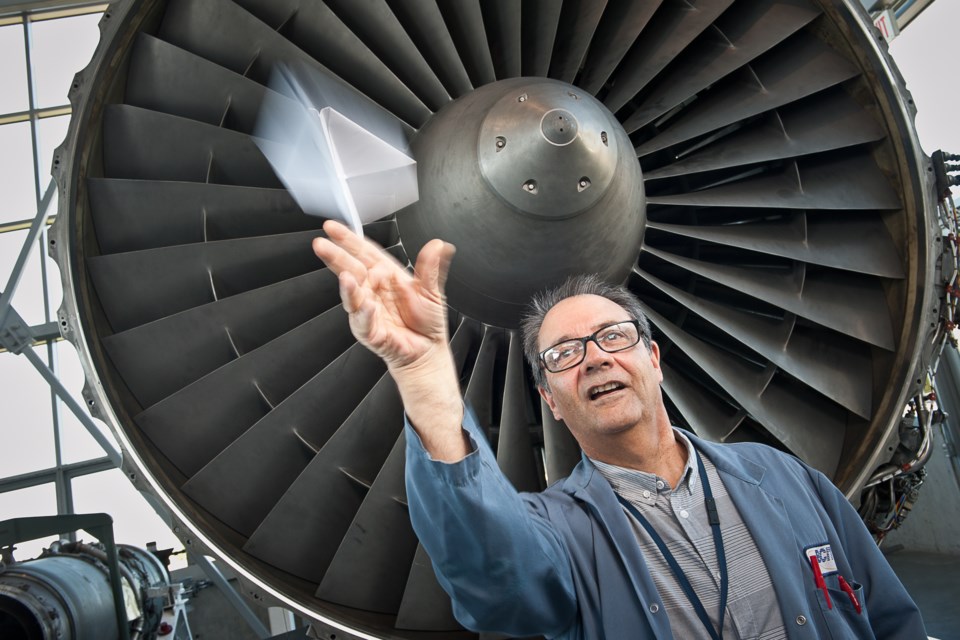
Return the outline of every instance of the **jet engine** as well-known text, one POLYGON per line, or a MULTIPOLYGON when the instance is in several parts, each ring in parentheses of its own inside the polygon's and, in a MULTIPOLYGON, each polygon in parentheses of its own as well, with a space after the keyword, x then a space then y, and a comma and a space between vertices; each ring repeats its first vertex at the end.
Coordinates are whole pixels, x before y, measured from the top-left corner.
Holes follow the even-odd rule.
POLYGON ((254 140, 258 113, 277 64, 296 64, 337 78, 391 115, 408 137, 418 166, 419 202, 365 226, 365 233, 406 264, 429 238, 440 237, 458 246, 448 285, 452 341, 465 399, 474 407, 507 476, 521 490, 537 490, 566 474, 580 456, 573 439, 541 404, 522 358, 517 322, 530 293, 586 270, 628 285, 642 300, 663 353, 664 393, 674 422, 716 442, 759 441, 790 452, 827 474, 851 497, 892 456, 906 402, 919 391, 933 352, 941 305, 933 285, 940 244, 930 166, 913 129, 914 106, 881 40, 856 0, 368 0, 131 0, 112 4, 101 21, 102 44, 71 90, 74 120, 53 162, 61 199, 49 249, 60 265, 66 296, 59 318, 64 336, 78 348, 87 376, 86 403, 115 433, 124 451, 124 470, 141 490, 154 495, 189 549, 218 556, 234 567, 253 596, 281 603, 309 617, 331 638, 474 637, 459 628, 409 523, 403 480, 403 412, 398 394, 380 362, 352 339, 333 277, 310 251, 323 219, 302 214, 254 140))

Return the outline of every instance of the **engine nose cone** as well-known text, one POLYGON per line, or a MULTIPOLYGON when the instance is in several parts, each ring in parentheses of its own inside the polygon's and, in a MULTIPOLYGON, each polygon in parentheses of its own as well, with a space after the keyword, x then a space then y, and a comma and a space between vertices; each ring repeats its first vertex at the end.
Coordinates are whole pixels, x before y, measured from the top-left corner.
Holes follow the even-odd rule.
POLYGON ((549 218, 564 218, 583 212, 598 201, 610 184, 618 162, 618 143, 609 133, 620 125, 609 111, 589 94, 560 82, 525 84, 505 93, 490 109, 481 123, 478 144, 480 169, 485 179, 499 196, 518 210, 531 215, 549 218))
POLYGON ((447 285, 448 300, 455 309, 480 321, 515 328, 532 294, 575 273, 597 273, 610 281, 623 282, 635 263, 641 245, 645 220, 645 203, 641 172, 630 140, 613 115, 596 99, 569 84, 543 78, 516 78, 485 85, 442 108, 421 130, 412 144, 418 164, 419 202, 397 214, 400 234, 408 255, 414 256, 427 241, 437 236, 459 247, 447 285))

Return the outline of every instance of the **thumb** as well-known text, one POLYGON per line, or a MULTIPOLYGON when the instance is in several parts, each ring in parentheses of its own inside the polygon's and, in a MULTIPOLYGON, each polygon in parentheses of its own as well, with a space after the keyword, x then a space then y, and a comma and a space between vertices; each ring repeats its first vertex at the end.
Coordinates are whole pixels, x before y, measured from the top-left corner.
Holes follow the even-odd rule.
POLYGON ((433 239, 422 248, 416 260, 415 273, 423 288, 436 294, 442 298, 451 262, 456 250, 454 245, 438 239, 433 239))

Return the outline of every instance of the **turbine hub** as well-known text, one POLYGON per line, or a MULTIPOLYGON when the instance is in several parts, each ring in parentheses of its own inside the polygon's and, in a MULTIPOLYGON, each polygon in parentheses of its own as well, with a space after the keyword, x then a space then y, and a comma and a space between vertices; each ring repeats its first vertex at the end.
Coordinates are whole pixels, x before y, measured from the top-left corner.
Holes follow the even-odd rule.
POLYGON ((617 137, 609 135, 619 124, 610 112, 592 97, 571 86, 558 82, 538 83, 505 92, 482 120, 477 141, 480 171, 494 192, 520 212, 546 218, 567 218, 583 212, 598 201, 609 187, 618 162, 617 137))
POLYGON ((567 83, 541 78, 516 78, 485 85, 445 106, 420 130, 412 145, 418 164, 419 202, 397 214, 402 242, 411 257, 431 238, 438 237, 459 246, 447 286, 448 301, 460 312, 487 323, 516 328, 530 296, 546 286, 555 285, 573 273, 597 273, 611 282, 624 282, 639 254, 645 221, 645 202, 641 171, 629 139, 614 115, 592 96, 567 83))

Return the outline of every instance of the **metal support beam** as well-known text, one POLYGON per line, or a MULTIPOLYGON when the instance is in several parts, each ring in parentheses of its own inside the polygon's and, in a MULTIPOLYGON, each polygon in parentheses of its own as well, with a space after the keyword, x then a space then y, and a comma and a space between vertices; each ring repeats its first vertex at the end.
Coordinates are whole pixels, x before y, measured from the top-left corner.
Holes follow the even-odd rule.
POLYGON ((0 294, 0 344, 13 353, 25 355, 34 367, 46 381, 52 390, 73 413, 94 439, 101 446, 115 466, 119 467, 122 459, 121 455, 106 438, 83 407, 73 398, 57 377, 55 373, 32 348, 33 341, 39 335, 50 336, 55 325, 53 322, 38 326, 36 335, 12 306, 11 302, 20 281, 24 268, 35 243, 47 219, 47 211, 57 191, 55 182, 52 177, 40 201, 38 209, 4 290, 0 294))
POLYGON ((34 13, 88 6, 95 6, 105 3, 86 0, 33 0, 29 1, 19 0, 0 0, 0 16, 15 15, 25 13, 34 13))
POLYGON ((52 321, 37 325, 31 326, 30 331, 36 344, 37 343, 44 343, 57 340, 61 337, 59 326, 57 322, 52 321))
POLYGON ((55 182, 52 177, 42 197, 36 214, 29 229, 27 238, 22 247, 17 260, 9 277, 5 288, 0 294, 0 327, 4 326, 6 319, 11 307, 11 301, 21 278, 27 260, 40 231, 46 220, 46 214, 57 191, 55 182))
POLYGON ((0 353, 11 352, 17 354, 23 349, 11 350, 6 347, 8 340, 16 341, 16 335, 23 335, 24 342, 23 346, 29 343, 34 347, 47 346, 62 340, 58 323, 53 321, 20 329, 25 326, 18 321, 19 315, 12 317, 8 315, 6 326, 0 327, 0 331, 6 332, 0 338, 0 353), (32 338, 26 337, 28 332, 32 338), (32 343, 28 341, 32 339, 32 343))
POLYGON ((74 399, 56 376, 47 366, 31 347, 26 347, 22 352, 65 404, 74 414, 91 435, 106 453, 115 466, 121 466, 122 456, 106 438, 83 407, 74 399))
MULTIPOLYGON (((58 472, 57 468, 49 468, 3 478, 0 482, 0 493, 4 493, 37 486, 55 481, 58 472)), ((109 456, 75 463, 67 464, 60 467, 65 478, 70 479, 116 468, 109 456)))
POLYGON ((232 586, 217 566, 201 553, 188 553, 190 560, 199 567, 220 590, 224 596, 251 628, 256 636, 262 640, 271 637, 271 633, 232 586))
POLYGON ((8 307, 7 312, 4 317, 0 318, 0 347, 14 354, 19 354, 33 342, 33 335, 31 329, 18 313, 13 307, 8 307))
POLYGON ((0 324, 0 353, 7 352, 18 354, 27 346, 36 347, 46 345, 62 339, 58 324, 52 321, 28 327, 14 307, 10 307, 5 324, 0 324))

